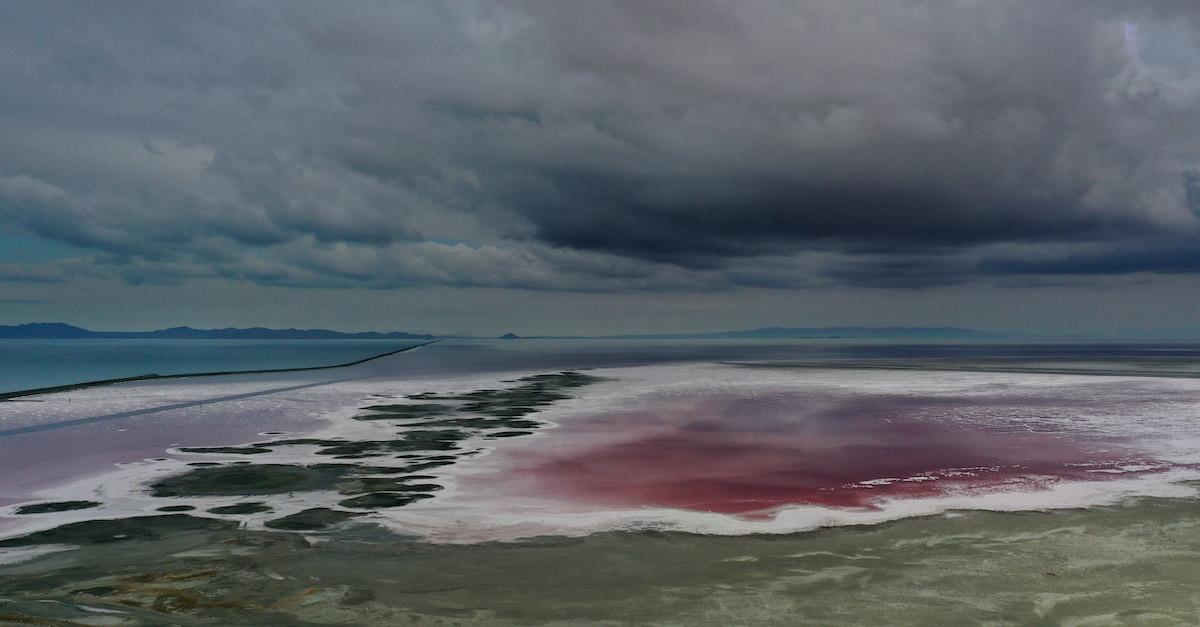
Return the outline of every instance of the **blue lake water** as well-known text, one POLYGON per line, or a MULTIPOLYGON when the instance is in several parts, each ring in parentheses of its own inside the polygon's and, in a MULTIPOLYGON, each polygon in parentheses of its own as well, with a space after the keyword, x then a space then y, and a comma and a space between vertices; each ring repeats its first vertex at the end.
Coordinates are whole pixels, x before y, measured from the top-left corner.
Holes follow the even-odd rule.
POLYGON ((0 339, 0 393, 98 380, 153 374, 163 375, 221 371, 311 367, 346 363, 421 343, 417 341, 389 340, 191 340, 129 339, 0 339))
MULTIPOLYGON (((865 343, 818 340, 656 340, 645 339, 547 340, 489 340, 442 341, 438 349, 417 360, 401 360, 393 365, 409 372, 460 372, 552 367, 561 368, 615 366, 696 360, 834 362, 898 363, 954 366, 964 361, 1000 368, 1031 366, 1050 369, 1061 360, 1086 370, 1153 370, 1188 376, 1200 376, 1200 344, 1079 344, 1029 345, 911 344, 900 342, 865 343)), ((350 362, 418 344, 425 341, 383 340, 0 339, 0 393, 123 377, 323 366, 350 362)))

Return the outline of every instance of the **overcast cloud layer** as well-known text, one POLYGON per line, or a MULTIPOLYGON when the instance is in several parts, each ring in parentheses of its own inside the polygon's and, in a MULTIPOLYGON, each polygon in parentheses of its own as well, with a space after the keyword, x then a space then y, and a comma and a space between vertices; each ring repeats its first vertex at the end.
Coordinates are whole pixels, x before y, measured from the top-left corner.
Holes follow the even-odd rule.
POLYGON ((1030 283, 1133 273, 1200 273, 1200 65, 1161 64, 1144 53, 1155 33, 1174 28, 1195 46, 1200 10, 1194 2, 1018 1, 679 2, 400 3, 106 3, 6 2, 0 13, 0 232, 68 244, 79 251, 53 259, 0 264, 0 281, 53 281, 82 276, 117 276, 132 282, 173 282, 209 277, 287 286, 388 288, 413 284, 597 291, 829 286, 916 287, 978 281, 1030 283))

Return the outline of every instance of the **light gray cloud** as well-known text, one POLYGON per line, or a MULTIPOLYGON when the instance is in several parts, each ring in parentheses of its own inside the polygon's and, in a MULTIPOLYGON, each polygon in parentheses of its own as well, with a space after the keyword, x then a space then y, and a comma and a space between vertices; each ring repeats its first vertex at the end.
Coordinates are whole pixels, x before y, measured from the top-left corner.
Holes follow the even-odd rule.
POLYGON ((242 3, 199 4, 13 2, 0 8, 0 123, 0 225, 94 251, 86 270, 147 283, 213 277, 280 285, 385 287, 435 285, 598 291, 844 285, 913 287, 1017 276, 1200 270, 1200 231, 1193 178, 1200 169, 1200 74, 1189 68, 1157 66, 1139 53, 1163 23, 1195 34, 1200 12, 1189 2, 765 1, 758 2, 242 3))

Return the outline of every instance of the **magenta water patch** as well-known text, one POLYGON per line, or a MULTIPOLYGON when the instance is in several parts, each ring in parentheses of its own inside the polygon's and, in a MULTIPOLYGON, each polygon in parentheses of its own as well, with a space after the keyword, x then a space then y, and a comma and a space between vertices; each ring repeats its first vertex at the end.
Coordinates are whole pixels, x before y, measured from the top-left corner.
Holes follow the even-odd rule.
POLYGON ((541 495, 617 507, 661 507, 761 517, 783 506, 804 504, 871 509, 880 498, 931 496, 957 491, 1028 488, 1062 480, 1099 480, 1166 469, 1125 442, 1080 433, 988 424, 977 416, 1003 412, 1006 400, 955 400, 903 397, 848 397, 780 392, 753 396, 698 395, 633 411, 605 414, 570 422, 553 434, 556 446, 521 451, 516 470, 541 495))

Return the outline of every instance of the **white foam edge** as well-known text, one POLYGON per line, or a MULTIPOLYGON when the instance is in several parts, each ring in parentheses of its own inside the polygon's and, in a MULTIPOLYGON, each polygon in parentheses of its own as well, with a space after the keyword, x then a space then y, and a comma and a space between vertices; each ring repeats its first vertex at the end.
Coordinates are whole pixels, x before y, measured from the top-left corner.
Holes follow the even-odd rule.
POLYGON ((435 508, 385 511, 375 518, 397 533, 414 534, 434 543, 464 544, 491 541, 514 541, 543 536, 578 537, 602 532, 656 530, 720 536, 799 533, 830 527, 873 525, 909 518, 935 516, 957 511, 1017 512, 1089 508, 1117 505, 1132 499, 1149 497, 1191 499, 1200 498, 1200 487, 1181 482, 1200 480, 1200 470, 1176 469, 1150 476, 1100 481, 1061 481, 1038 488, 994 490, 925 497, 879 499, 875 509, 799 505, 780 509, 771 520, 754 520, 722 514, 663 508, 602 509, 570 512, 555 511, 553 503, 531 499, 506 503, 500 508, 482 502, 476 512, 454 508, 452 522, 435 508))

